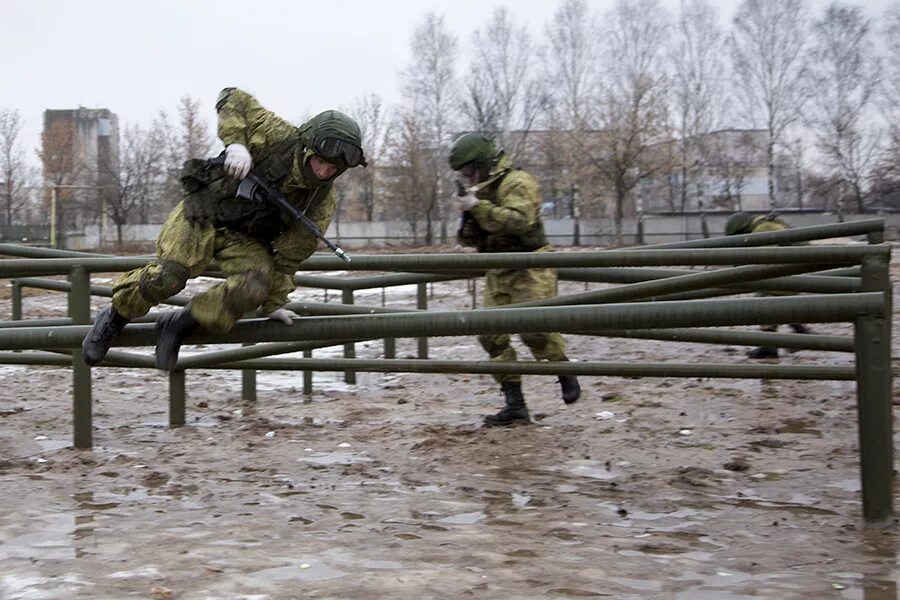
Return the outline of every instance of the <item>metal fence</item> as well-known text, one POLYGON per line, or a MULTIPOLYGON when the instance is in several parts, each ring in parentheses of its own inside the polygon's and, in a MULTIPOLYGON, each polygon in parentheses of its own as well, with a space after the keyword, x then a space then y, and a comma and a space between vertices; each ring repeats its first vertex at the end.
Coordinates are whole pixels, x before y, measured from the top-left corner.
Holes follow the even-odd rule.
MULTIPOLYGON (((314 255, 302 264, 306 271, 354 270, 384 273, 363 277, 297 275, 296 284, 324 290, 341 290, 342 303, 295 303, 287 306, 304 317, 290 326, 259 319, 242 320, 228 335, 196 334, 187 340, 193 344, 234 344, 239 346, 182 357, 169 377, 171 426, 184 425, 187 369, 242 369, 245 399, 255 399, 255 370, 303 370, 305 391, 314 371, 342 371, 351 384, 357 371, 439 373, 614 375, 620 376, 856 380, 857 390, 864 519, 879 526, 891 521, 893 464, 890 345, 892 305, 889 275, 890 246, 883 243, 883 220, 869 220, 618 250, 544 253, 357 255, 347 264, 332 256, 314 255), (537 332, 550 330, 570 334, 712 343, 759 345, 855 353, 854 366, 754 364, 702 364, 587 362, 570 363, 428 360, 428 336, 468 336, 488 333, 537 332), (436 281, 471 278, 486 269, 558 267, 561 279, 619 285, 510 306, 447 311, 427 310, 427 285, 436 281), (417 284, 416 310, 355 305, 354 290, 417 284), (732 326, 802 322, 852 322, 853 336, 785 334, 727 329, 732 326), (771 246, 845 236, 867 236, 869 245, 771 246), (353 343, 384 338, 383 358, 355 359, 353 343), (395 359, 393 342, 397 338, 418 338, 419 359, 395 359), (308 354, 313 348, 344 346, 344 359, 315 359, 308 354), (758 291, 803 292, 803 296, 728 297, 758 291), (278 357, 303 351, 304 358, 278 357)), ((80 344, 89 327, 91 295, 110 296, 110 289, 91 285, 90 273, 116 273, 144 265, 151 257, 108 257, 0 244, 0 254, 21 257, 0 261, 0 278, 13 278, 13 321, 0 323, 0 363, 71 366, 73 377, 74 446, 92 447, 91 369, 82 360, 80 344), (68 292, 69 319, 21 321, 21 291, 27 286, 68 292), (48 281, 41 276, 67 274, 69 281, 48 281)), ((149 318, 128 325, 116 343, 123 348, 155 345, 154 325, 149 318)), ((156 368, 152 355, 112 350, 100 367, 156 368)), ((182 305, 189 299, 176 295, 169 302, 182 305)))

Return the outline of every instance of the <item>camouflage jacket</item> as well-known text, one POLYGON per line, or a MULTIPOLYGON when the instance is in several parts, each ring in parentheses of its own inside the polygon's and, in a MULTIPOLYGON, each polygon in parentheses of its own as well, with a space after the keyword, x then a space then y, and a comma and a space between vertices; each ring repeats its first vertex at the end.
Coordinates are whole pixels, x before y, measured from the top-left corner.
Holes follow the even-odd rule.
POLYGON ((485 183, 475 195, 480 201, 469 211, 475 223, 463 228, 458 235, 460 243, 477 247, 480 252, 533 251, 547 246, 541 215, 541 198, 539 185, 533 177, 525 171, 513 168, 511 160, 502 154, 485 183))
MULTIPOLYGON (((332 189, 323 194, 313 194, 315 187, 308 184, 303 175, 303 165, 313 150, 304 148, 299 141, 298 128, 266 109, 251 95, 237 88, 224 88, 220 94, 216 106, 218 114, 218 136, 226 146, 237 142, 247 147, 255 163, 262 157, 270 155, 292 137, 296 137, 298 142, 291 171, 278 186, 286 199, 299 208, 324 232, 328 228, 336 207, 336 198, 332 189)), ((301 263, 315 251, 319 242, 306 228, 297 223, 292 223, 287 229, 275 237, 270 243, 276 268, 281 273, 293 275, 301 263)))

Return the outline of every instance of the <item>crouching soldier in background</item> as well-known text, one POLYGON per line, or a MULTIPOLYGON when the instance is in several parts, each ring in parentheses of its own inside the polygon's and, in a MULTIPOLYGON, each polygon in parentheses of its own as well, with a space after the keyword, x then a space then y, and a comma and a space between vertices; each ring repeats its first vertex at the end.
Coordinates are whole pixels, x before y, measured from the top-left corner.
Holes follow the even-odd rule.
MULTIPOLYGON (((755 216, 745 212, 737 212, 729 217, 726 223, 725 230, 725 235, 744 235, 754 233, 760 233, 788 229, 789 225, 774 215, 759 215, 755 216)), ((764 346, 748 351, 747 356, 754 359, 778 358, 778 347, 764 346)), ((805 324, 793 323, 789 325, 795 333, 807 334, 812 332, 805 324)), ((779 327, 774 324, 761 325, 761 331, 776 332, 779 327)), ((773 294, 762 292, 759 296, 767 296, 773 294)))
POLYGON ((238 184, 252 169, 325 232, 337 206, 331 183, 347 169, 366 164, 362 150, 360 128, 352 118, 335 110, 324 111, 297 128, 261 106, 253 96, 236 88, 225 88, 217 98, 218 134, 225 146, 224 164, 212 164, 200 158, 187 161, 181 177, 185 195, 169 215, 158 237, 156 261, 120 276, 114 284, 112 304, 100 312, 83 342, 84 361, 92 366, 101 362, 115 339, 129 321, 147 314, 151 308, 184 289, 188 279, 200 275, 214 258, 227 279, 194 297, 188 306, 162 315, 157 322, 156 367, 173 371, 183 339, 198 331, 225 333, 247 312, 256 309, 260 314, 289 324, 296 315, 282 308, 294 288, 293 277, 301 262, 313 253, 319 241, 311 231, 272 204, 236 197, 238 184))
MULTIPOLYGON (((530 174, 513 167, 511 160, 488 138, 477 133, 465 133, 456 140, 449 155, 449 163, 452 170, 457 171, 468 186, 468 194, 455 198, 464 217, 457 237, 461 244, 475 247, 480 252, 547 252, 553 249, 546 239, 540 213, 541 197, 538 184, 530 174)), ((556 295, 557 275, 555 268, 533 269, 491 269, 486 272, 484 306, 489 307, 548 298, 556 295)), ((484 423, 489 426, 531 422, 521 387, 521 378, 517 375, 493 375, 501 386, 505 397, 505 407, 496 414, 485 416, 484 423)), ((567 361, 564 338, 558 333, 521 333, 520 337, 537 360, 567 361)), ((479 335, 478 340, 494 362, 516 362, 517 356, 508 334, 479 335)), ((567 405, 580 399, 580 386, 575 376, 558 376, 563 400, 567 405)))

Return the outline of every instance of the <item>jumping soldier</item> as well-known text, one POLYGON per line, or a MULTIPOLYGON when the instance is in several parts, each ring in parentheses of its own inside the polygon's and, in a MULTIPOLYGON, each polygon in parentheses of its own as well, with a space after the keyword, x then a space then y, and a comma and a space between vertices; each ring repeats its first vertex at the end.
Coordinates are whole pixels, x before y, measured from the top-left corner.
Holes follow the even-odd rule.
POLYGON ((185 194, 166 219, 157 241, 157 260, 120 276, 114 284, 112 304, 100 312, 83 342, 84 361, 92 366, 100 363, 127 322, 147 314, 150 309, 183 289, 189 279, 200 275, 214 258, 226 280, 195 296, 187 307, 161 315, 157 322, 156 367, 173 371, 183 339, 199 330, 224 334, 247 312, 256 308, 261 315, 289 324, 296 315, 283 307, 294 287, 293 276, 301 263, 315 251, 318 241, 314 234, 273 205, 236 197, 238 184, 252 168, 325 232, 336 208, 332 182, 350 167, 366 166, 358 123, 337 110, 325 110, 297 128, 263 107, 251 94, 231 86, 222 90, 215 105, 218 116, 218 136, 225 145, 224 164, 213 164, 204 159, 187 160, 181 178, 185 194))

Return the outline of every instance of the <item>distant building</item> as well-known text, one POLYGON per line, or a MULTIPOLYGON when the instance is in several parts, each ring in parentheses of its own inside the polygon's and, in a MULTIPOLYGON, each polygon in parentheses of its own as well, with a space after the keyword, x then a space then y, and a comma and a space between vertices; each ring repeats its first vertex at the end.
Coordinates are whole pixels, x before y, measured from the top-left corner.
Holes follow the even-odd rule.
POLYGON ((99 220, 104 196, 112 193, 118 167, 118 151, 119 131, 117 115, 107 109, 81 108, 65 110, 45 110, 42 138, 42 158, 44 179, 48 200, 55 188, 57 198, 56 219, 61 231, 75 230, 99 220))

